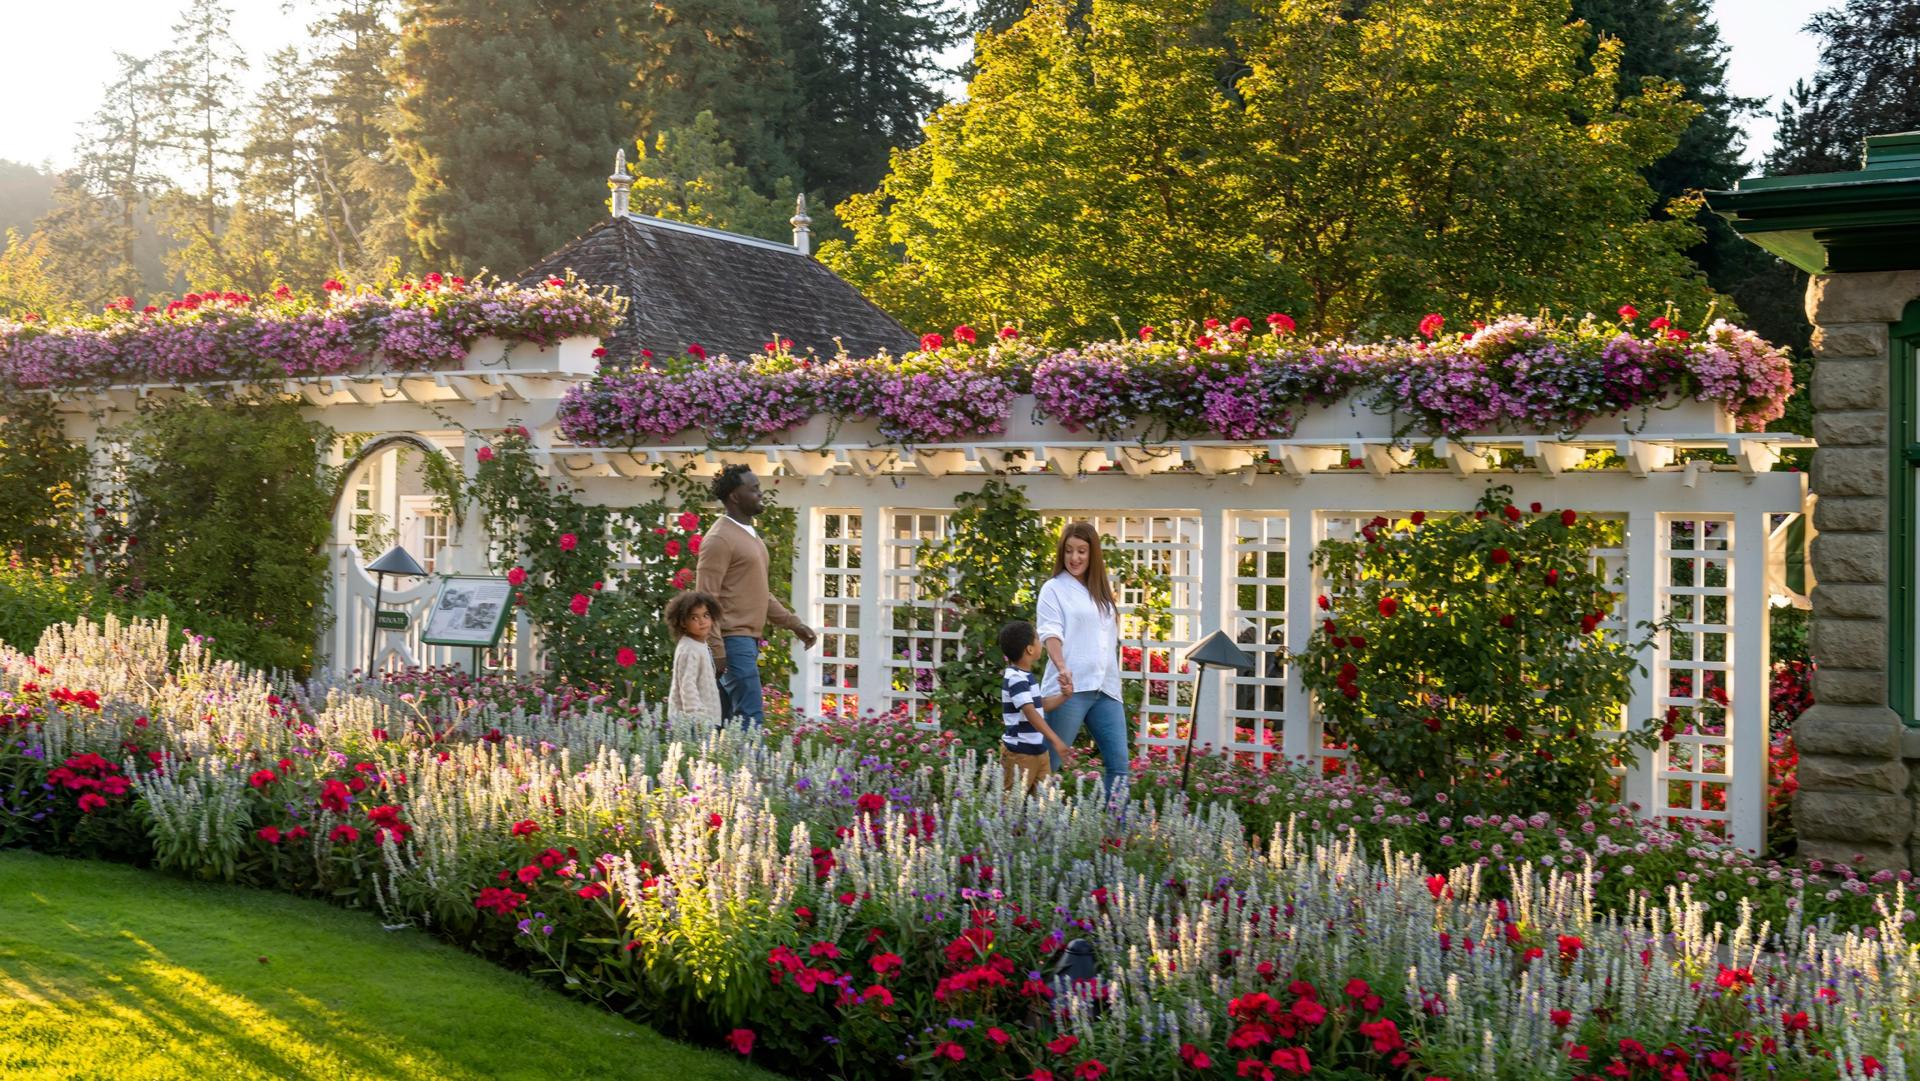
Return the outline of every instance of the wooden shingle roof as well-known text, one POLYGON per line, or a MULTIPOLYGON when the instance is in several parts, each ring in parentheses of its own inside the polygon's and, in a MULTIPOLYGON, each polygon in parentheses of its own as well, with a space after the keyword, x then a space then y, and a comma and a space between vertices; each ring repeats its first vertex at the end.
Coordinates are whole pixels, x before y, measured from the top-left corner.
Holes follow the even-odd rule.
POLYGON ((663 357, 683 353, 691 342, 700 344, 712 357, 723 353, 742 360, 776 336, 793 339, 795 351, 833 356, 838 338, 853 356, 867 356, 883 350, 896 354, 916 347, 919 340, 834 272, 788 245, 631 213, 606 219, 518 276, 524 284, 572 272, 587 285, 616 287, 631 302, 625 322, 605 343, 612 364, 633 361, 643 348, 663 357))

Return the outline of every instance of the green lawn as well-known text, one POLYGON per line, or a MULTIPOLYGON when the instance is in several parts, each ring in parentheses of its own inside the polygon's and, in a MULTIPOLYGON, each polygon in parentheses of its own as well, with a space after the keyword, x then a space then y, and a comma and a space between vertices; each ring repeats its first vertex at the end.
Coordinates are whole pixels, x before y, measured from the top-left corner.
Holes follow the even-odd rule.
POLYGON ((412 931, 384 932, 375 915, 260 891, 193 883, 120 866, 0 851, 0 1076, 14 1081, 62 1079, 361 1078, 671 1078, 675 1081, 772 1080, 727 1052, 694 1050, 412 931))

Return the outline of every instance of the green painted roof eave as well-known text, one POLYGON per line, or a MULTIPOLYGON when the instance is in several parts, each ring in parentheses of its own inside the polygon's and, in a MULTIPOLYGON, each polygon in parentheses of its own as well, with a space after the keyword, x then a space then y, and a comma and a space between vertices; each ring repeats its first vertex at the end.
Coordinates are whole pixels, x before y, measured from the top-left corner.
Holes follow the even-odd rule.
POLYGON ((1863 169, 1849 172, 1742 179, 1733 190, 1706 192, 1707 204, 1741 235, 1806 272, 1818 274, 1920 268, 1920 131, 1873 136, 1866 140, 1863 169))

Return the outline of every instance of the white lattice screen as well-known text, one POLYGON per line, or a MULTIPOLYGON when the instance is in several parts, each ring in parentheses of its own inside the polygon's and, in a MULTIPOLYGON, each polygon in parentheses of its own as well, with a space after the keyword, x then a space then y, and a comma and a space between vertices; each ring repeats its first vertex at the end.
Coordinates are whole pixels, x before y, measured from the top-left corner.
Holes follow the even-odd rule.
POLYGON ((1258 764, 1268 764, 1283 751, 1286 724, 1296 697, 1289 686, 1291 671, 1287 631, 1290 515, 1282 513, 1241 513, 1233 516, 1232 583, 1232 617, 1227 628, 1241 648, 1254 655, 1255 665, 1251 675, 1230 674, 1226 692, 1227 746, 1231 751, 1255 753, 1258 764))
POLYGON ((1729 821, 1728 801, 1733 780, 1729 723, 1730 673, 1736 632, 1732 621, 1734 521, 1725 517, 1661 515, 1659 559, 1664 612, 1676 620, 1659 649, 1654 672, 1656 703, 1674 735, 1655 755, 1655 813, 1720 822, 1729 821))
POLYGON ((885 663, 890 708, 904 710, 919 724, 930 727, 938 724, 930 697, 937 684, 937 669, 958 659, 967 645, 961 639, 957 616, 951 613, 943 597, 925 592, 917 582, 921 549, 946 537, 951 512, 920 510, 891 510, 888 515, 882 608, 888 635, 885 663))
POLYGON ((811 668, 813 708, 822 713, 858 713, 861 707, 862 618, 865 514, 849 510, 817 510, 819 558, 812 593, 814 599, 812 625, 819 630, 819 641, 807 654, 811 668))

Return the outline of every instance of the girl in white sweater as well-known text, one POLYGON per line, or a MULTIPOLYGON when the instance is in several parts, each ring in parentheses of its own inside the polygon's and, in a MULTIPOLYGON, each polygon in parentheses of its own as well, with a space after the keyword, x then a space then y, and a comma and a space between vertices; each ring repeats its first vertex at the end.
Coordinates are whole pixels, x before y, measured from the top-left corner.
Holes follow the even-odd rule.
POLYGON ((665 608, 665 620, 677 640, 666 710, 669 717, 696 716, 718 721, 724 720, 719 687, 708 639, 714 625, 719 621, 720 611, 716 598, 704 592, 690 591, 675 596, 665 608))

